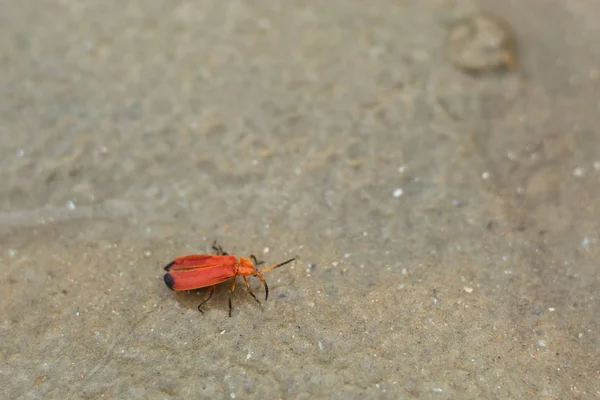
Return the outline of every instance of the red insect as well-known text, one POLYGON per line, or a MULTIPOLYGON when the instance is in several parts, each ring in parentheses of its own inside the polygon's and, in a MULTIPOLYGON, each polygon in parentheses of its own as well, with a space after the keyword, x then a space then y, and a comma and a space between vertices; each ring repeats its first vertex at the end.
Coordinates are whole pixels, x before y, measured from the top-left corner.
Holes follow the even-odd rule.
POLYGON ((164 267, 167 272, 164 276, 164 281, 169 288, 176 291, 186 291, 211 286, 212 288, 208 298, 198 305, 198 309, 202 314, 201 306, 210 300, 218 284, 234 277, 229 299, 229 314, 231 318, 232 306, 231 296, 234 291, 237 277, 241 275, 249 292, 256 301, 261 304, 252 291, 246 277, 255 276, 261 280, 265 288, 265 302, 269 292, 267 283, 263 276, 264 273, 287 264, 295 260, 294 258, 258 271, 255 267, 263 263, 257 261, 255 256, 251 254, 250 259, 241 257, 238 262, 237 257, 230 255, 222 250, 221 246, 217 245, 215 241, 211 247, 216 251, 216 255, 191 255, 178 258, 164 267))

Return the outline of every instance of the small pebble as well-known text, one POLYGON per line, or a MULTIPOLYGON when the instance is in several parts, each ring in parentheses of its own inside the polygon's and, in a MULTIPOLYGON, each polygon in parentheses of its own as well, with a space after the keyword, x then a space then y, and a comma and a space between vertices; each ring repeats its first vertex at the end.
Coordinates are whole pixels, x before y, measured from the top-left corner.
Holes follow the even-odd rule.
POLYGON ((590 241, 588 237, 584 237, 582 241, 582 247, 584 247, 587 251, 587 249, 589 246, 590 241))
POLYGON ((398 188, 394 190, 393 195, 396 198, 398 198, 402 196, 403 194, 403 189, 399 188, 398 188))
POLYGON ((515 35, 508 24, 497 17, 481 14, 474 14, 457 21, 450 30, 446 44, 447 55, 453 63, 467 73, 476 74, 485 72, 515 70, 517 62, 517 47, 515 35))
POLYGON ((585 174, 585 169, 580 167, 576 168, 575 168, 572 173, 574 177, 583 177, 585 174))

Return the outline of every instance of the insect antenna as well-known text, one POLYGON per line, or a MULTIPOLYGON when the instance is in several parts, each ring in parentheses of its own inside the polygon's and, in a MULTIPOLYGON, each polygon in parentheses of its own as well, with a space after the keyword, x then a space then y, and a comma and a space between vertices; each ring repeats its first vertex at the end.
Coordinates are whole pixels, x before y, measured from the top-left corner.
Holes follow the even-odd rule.
POLYGON ((269 291, 267 283, 262 274, 271 270, 278 268, 291 262, 295 260, 295 258, 293 258, 278 264, 271 266, 259 271, 256 271, 256 276, 260 279, 263 284, 265 288, 265 302, 268 298, 268 295, 269 291))
POLYGON ((268 267, 257 272, 264 273, 280 267, 289 263, 295 260, 295 258, 291 258, 293 259, 290 259, 281 263, 268 267))

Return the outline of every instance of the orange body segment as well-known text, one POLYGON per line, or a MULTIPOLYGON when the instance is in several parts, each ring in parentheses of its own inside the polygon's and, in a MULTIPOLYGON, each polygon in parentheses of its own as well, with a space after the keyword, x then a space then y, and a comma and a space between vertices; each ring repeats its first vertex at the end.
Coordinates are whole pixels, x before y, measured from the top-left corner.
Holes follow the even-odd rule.
POLYGON ((249 292, 259 304, 260 302, 252 292, 246 278, 248 276, 255 276, 259 278, 265 287, 265 301, 268 297, 268 286, 262 274, 263 273, 294 261, 294 257, 282 263, 271 266, 260 271, 256 269, 255 264, 259 264, 254 256, 250 258, 237 257, 228 255, 214 242, 213 249, 217 250, 217 255, 191 255, 178 258, 164 267, 167 272, 164 276, 165 284, 171 289, 177 291, 184 291, 208 287, 212 287, 209 297, 197 307, 201 313, 200 306, 207 302, 213 294, 216 285, 234 277, 229 302, 230 309, 229 313, 231 317, 231 294, 235 287, 235 277, 240 276, 244 277, 244 282, 249 292))

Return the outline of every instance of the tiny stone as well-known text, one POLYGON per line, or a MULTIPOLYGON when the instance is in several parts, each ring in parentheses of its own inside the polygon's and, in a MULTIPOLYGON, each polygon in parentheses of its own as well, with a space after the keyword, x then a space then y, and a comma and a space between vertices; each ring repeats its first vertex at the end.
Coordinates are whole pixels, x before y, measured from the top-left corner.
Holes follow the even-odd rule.
POLYGON ((485 180, 489 179, 490 177, 490 173, 486 171, 487 172, 483 172, 482 174, 482 178, 485 180))
POLYGON ((585 237, 584 237, 582 241, 582 247, 583 247, 587 249, 589 246, 590 241, 589 238, 585 237))
POLYGON ((403 189, 399 188, 395 190, 394 189, 393 196, 396 198, 398 198, 402 196, 403 194, 403 189))
POLYGON ((517 45, 515 36, 508 24, 496 17, 482 14, 468 16, 458 21, 454 25, 449 32, 446 44, 447 55, 453 63, 467 73, 476 74, 484 72, 515 70, 517 61, 516 49, 517 45))
POLYGON ((472 293, 474 289, 472 287, 466 286, 465 285, 464 290, 468 293, 472 293))
POLYGON ((573 176, 578 177, 583 177, 585 174, 585 169, 580 167, 576 168, 575 168, 572 173, 573 173, 573 176))

